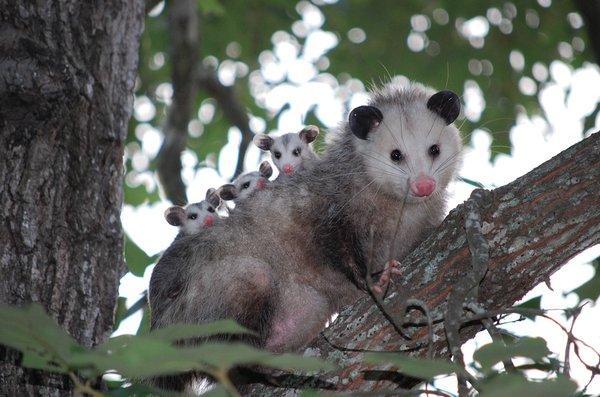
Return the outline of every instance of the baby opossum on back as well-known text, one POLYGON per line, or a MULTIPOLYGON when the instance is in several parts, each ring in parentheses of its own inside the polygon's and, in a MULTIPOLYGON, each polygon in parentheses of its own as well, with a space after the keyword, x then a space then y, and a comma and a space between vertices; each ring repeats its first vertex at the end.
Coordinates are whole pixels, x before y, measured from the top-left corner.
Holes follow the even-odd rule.
POLYGON ((309 168, 318 159, 310 144, 315 140, 319 132, 318 126, 309 125, 298 133, 289 133, 274 138, 270 136, 262 134, 256 135, 253 140, 256 146, 265 151, 269 151, 273 162, 280 173, 277 180, 291 175, 296 172, 309 168))
POLYGON ((216 212, 222 202, 216 190, 212 188, 207 190, 205 200, 197 203, 188 204, 185 208, 178 206, 172 206, 167 209, 164 214, 165 218, 169 224, 179 227, 180 231, 178 237, 182 235, 192 235, 197 233, 203 228, 213 226, 214 222, 218 219, 216 212))
POLYGON ((150 285, 151 326, 156 329, 176 322, 203 323, 231 317, 259 335, 250 342, 275 352, 295 350, 312 340, 324 326, 330 316, 355 300, 365 288, 364 278, 369 260, 377 271, 390 259, 402 259, 423 236, 425 232, 441 223, 445 212, 446 188, 459 167, 462 146, 458 130, 452 123, 460 112, 460 102, 456 94, 448 91, 436 92, 415 82, 405 88, 390 84, 372 94, 369 104, 352 110, 323 156, 308 170, 293 175, 254 194, 239 204, 244 210, 234 212, 222 222, 193 236, 179 238, 165 253, 154 269, 150 285))
POLYGON ((263 161, 259 167, 259 171, 250 172, 239 176, 234 180, 232 184, 226 184, 217 189, 217 194, 224 200, 231 200, 237 204, 248 197, 254 192, 265 188, 273 172, 272 168, 268 161, 263 161))

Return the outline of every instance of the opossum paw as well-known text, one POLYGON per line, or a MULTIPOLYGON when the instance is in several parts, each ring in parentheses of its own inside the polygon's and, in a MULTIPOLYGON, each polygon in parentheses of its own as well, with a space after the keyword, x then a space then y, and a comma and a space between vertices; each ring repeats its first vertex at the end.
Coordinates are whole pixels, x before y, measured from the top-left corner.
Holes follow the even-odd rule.
POLYGON ((373 285, 372 289, 376 294, 381 295, 387 290, 392 274, 401 274, 400 265, 399 261, 393 260, 389 260, 386 264, 382 272, 378 281, 373 285))

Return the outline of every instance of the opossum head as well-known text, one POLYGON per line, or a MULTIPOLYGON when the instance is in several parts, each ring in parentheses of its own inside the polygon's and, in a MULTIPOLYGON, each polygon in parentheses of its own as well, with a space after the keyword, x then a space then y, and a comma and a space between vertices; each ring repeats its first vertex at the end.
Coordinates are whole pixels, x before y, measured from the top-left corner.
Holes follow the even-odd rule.
POLYGON ((455 175, 460 165, 462 145, 458 130, 453 124, 460 112, 460 104, 459 97, 451 91, 436 92, 419 84, 413 84, 407 87, 389 85, 374 94, 369 105, 355 108, 349 114, 348 128, 353 135, 353 141, 356 152, 362 159, 368 177, 376 187, 390 194, 407 198, 407 202, 419 202, 435 195, 443 194, 449 182, 455 175))
POLYGON ((236 202, 243 200, 249 196, 255 191, 264 189, 273 172, 271 165, 268 161, 264 161, 260 164, 259 171, 252 172, 244 174, 235 179, 232 184, 227 184, 220 187, 217 192, 220 197, 224 200, 232 200, 236 202))
POLYGON ((261 134, 254 137, 254 144, 264 151, 270 151, 273 162, 282 175, 288 176, 306 167, 307 163, 315 159, 315 154, 310 144, 315 140, 319 132, 318 126, 309 125, 298 133, 289 133, 275 138, 270 136, 261 134))
POLYGON ((184 208, 180 206, 173 206, 168 208, 165 212, 165 218, 169 224, 180 227, 180 232, 186 235, 190 235, 198 233, 203 228, 212 226, 218 218, 216 214, 216 210, 222 203, 220 198, 215 189, 212 188, 207 191, 205 200, 197 203, 193 203, 188 205, 184 208))

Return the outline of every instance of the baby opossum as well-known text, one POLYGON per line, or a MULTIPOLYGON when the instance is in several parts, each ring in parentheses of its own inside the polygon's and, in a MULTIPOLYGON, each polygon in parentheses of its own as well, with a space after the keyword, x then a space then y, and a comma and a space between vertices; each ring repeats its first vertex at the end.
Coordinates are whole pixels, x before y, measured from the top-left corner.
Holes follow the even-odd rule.
POLYGON ((205 200, 197 203, 188 204, 185 208, 178 206, 170 206, 165 212, 164 216, 168 223, 174 226, 178 226, 180 230, 178 237, 182 235, 192 235, 197 233, 203 228, 212 226, 217 218, 216 211, 222 203, 220 198, 215 189, 213 188, 207 190, 205 200))
POLYGON ((232 184, 226 184, 217 189, 217 194, 224 200, 232 200, 237 204, 248 197, 257 190, 261 190, 265 188, 273 172, 271 165, 268 161, 263 161, 259 167, 259 171, 250 172, 237 177, 232 184))
POLYGON ((177 322, 204 323, 229 317, 256 332, 258 336, 249 342, 276 352, 296 350, 314 338, 332 314, 354 301, 364 291, 366 268, 371 263, 374 270, 381 270, 389 259, 402 259, 424 236, 427 231, 441 223, 445 212, 446 188, 459 167, 462 145, 458 130, 452 123, 461 111, 458 95, 448 91, 436 92, 417 83, 404 87, 391 84, 373 93, 368 106, 360 106, 350 112, 348 121, 340 127, 337 137, 330 142, 323 157, 305 172, 295 174, 277 184, 271 184, 239 204, 242 209, 213 227, 176 241, 168 248, 155 268, 150 283, 151 327, 158 328, 177 322))
POLYGON ((309 167, 317 158, 317 157, 310 144, 315 140, 319 132, 318 126, 309 125, 298 133, 288 133, 275 138, 262 134, 256 135, 253 140, 256 146, 265 151, 269 151, 273 162, 280 173, 277 179, 281 179, 281 176, 288 176, 296 172, 309 167))

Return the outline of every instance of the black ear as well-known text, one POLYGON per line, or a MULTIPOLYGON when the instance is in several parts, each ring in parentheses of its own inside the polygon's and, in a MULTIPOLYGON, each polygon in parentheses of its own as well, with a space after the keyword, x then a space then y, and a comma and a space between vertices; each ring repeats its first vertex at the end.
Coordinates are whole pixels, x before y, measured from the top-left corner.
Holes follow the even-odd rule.
POLYGON ((460 112, 460 106, 461 108, 459 97, 452 91, 445 90, 436 93, 430 97, 427 103, 427 108, 437 114, 445 120, 447 125, 448 125, 455 121, 460 112))
POLYGON ((369 132, 383 120, 382 112, 378 108, 371 106, 359 106, 351 111, 349 115, 349 123, 350 129, 354 135, 361 139, 366 139, 369 132))
POLYGON ((219 195, 216 190, 217 189, 211 188, 207 190, 205 201, 206 200, 213 208, 218 208, 221 203, 221 199, 219 195))
POLYGON ((260 164, 259 169, 259 174, 263 177, 268 179, 269 178, 270 178, 273 172, 272 168, 269 162, 268 161, 264 161, 260 164))
POLYGON ((319 129, 318 127, 313 125, 309 125, 299 132, 299 136, 301 140, 308 144, 314 141, 319 133, 319 129))
POLYGON ((176 206, 172 206, 167 209, 164 214, 165 218, 170 225, 177 226, 181 226, 185 219, 185 211, 182 207, 176 206))
POLYGON ((231 200, 235 199, 238 195, 237 188, 232 184, 225 184, 218 189, 217 192, 221 199, 226 200, 231 200))
POLYGON ((267 135, 261 134, 257 134, 259 135, 255 135, 253 139, 253 143, 262 150, 266 151, 270 150, 270 149, 273 144, 273 138, 272 138, 267 135))

